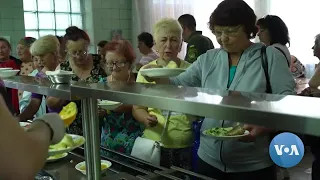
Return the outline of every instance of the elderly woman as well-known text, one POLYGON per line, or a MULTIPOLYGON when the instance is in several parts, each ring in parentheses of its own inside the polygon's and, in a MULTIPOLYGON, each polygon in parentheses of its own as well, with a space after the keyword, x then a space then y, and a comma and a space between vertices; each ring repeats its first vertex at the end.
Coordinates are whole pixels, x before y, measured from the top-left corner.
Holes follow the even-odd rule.
MULTIPOLYGON (((32 45, 30 49, 31 54, 37 59, 39 60, 39 66, 41 70, 37 73, 35 77, 39 77, 40 78, 45 77, 45 72, 48 71, 54 71, 59 64, 59 49, 60 47, 58 39, 54 36, 52 35, 48 35, 40 38, 32 44, 32 45)), ((41 105, 43 99, 43 95, 32 93, 30 102, 24 110, 19 116, 19 117, 21 121, 25 121, 29 119, 33 119, 40 107, 43 108, 41 105)), ((58 112, 52 109, 48 109, 49 112, 58 112)))
MULTIPOLYGON (((7 68, 20 69, 20 63, 17 59, 13 59, 13 58, 14 57, 10 56, 11 50, 11 45, 7 39, 0 37, 0 68, 7 68)), ((14 113, 18 114, 20 112, 19 109, 19 105, 18 90, 16 89, 10 89, 8 88, 7 90, 12 100, 11 101, 14 109, 14 113)))
MULTIPOLYGON (((33 72, 34 68, 33 64, 33 60, 30 51, 30 47, 32 43, 36 41, 36 39, 31 37, 27 37, 20 39, 20 41, 18 42, 17 49, 18 56, 22 63, 20 69, 20 75, 25 76, 26 76, 33 72)), ((23 91, 19 90, 18 94, 19 98, 19 101, 22 97, 23 91)))
MULTIPOLYGON (((140 123, 135 120, 132 115, 132 105, 122 105, 114 110, 108 112, 103 118, 102 130, 101 135, 101 145, 107 148, 123 153, 130 155, 132 148, 136 138, 142 134, 140 123)), ((104 49, 106 53, 105 59, 106 61, 106 69, 112 74, 107 77, 108 82, 118 81, 123 82, 135 82, 135 77, 131 70, 133 64, 135 60, 135 56, 134 51, 132 47, 128 41, 122 40, 117 41, 112 41, 105 45, 104 49)))
MULTIPOLYGON (((100 59, 100 55, 88 54, 88 49, 90 42, 89 36, 82 30, 74 26, 70 26, 72 27, 67 28, 64 38, 66 45, 67 55, 68 59, 60 65, 61 70, 70 71, 74 72, 72 79, 74 81, 82 81, 91 83, 98 82, 102 78, 106 77, 103 67, 101 67, 100 59)), ((78 113, 76 119, 68 128, 69 133, 74 134, 83 135, 81 107, 81 101, 75 101, 76 105, 77 103, 78 113)), ((48 108, 60 109, 67 104, 67 101, 54 97, 48 97, 46 101, 48 108)))
MULTIPOLYGON (((193 141, 192 122, 196 118, 185 114, 173 112, 167 123, 167 128, 161 142, 163 145, 161 152, 161 156, 160 165, 167 167, 172 165, 181 167, 187 169, 191 169, 191 148, 193 141)), ((186 69, 191 65, 187 62, 182 60, 177 57, 182 45, 182 29, 178 21, 173 19, 165 19, 167 18, 161 20, 154 25, 153 32, 155 40, 155 47, 160 57, 157 59, 142 67, 141 69, 151 66, 165 66, 172 61, 176 64, 178 68, 186 69)), ((146 126, 146 128, 142 137, 156 141, 160 140, 163 129, 166 122, 166 111, 158 109, 138 106, 133 106, 133 114, 135 118, 146 126)), ((139 73, 136 82, 143 83, 150 83, 139 73)))
MULTIPOLYGON (((320 179, 320 138, 318 137, 311 136, 307 136, 309 143, 310 141, 311 147, 311 151, 314 157, 314 160, 312 164, 312 180, 316 180, 320 179)), ((318 87, 320 86, 320 68, 319 63, 312 77, 309 82, 309 87, 303 90, 300 95, 302 96, 319 97, 320 97, 320 91, 318 87)), ((317 57, 320 61, 320 34, 319 34, 315 36, 314 46, 312 47, 314 56, 317 57)))
POLYGON ((286 58, 289 65, 290 65, 291 61, 291 56, 288 47, 285 45, 290 45, 289 31, 286 25, 280 17, 273 15, 268 15, 263 18, 262 18, 257 21, 257 25, 259 28, 258 36, 261 42, 268 46, 270 45, 274 47, 282 53, 286 58))
POLYGON ((32 72, 34 68, 33 66, 33 62, 32 57, 30 51, 30 47, 32 44, 32 43, 36 41, 36 39, 31 37, 26 37, 19 40, 17 47, 17 52, 20 60, 22 61, 20 75, 28 75, 32 72))
MULTIPOLYGON (((210 16, 209 26, 220 44, 222 48, 211 50, 200 56, 197 61, 190 66, 185 72, 174 78, 152 79, 159 83, 208 88, 223 89, 234 91, 253 92, 262 93, 266 92, 268 84, 266 79, 269 79, 271 90, 269 88, 269 93, 278 94, 294 94, 295 83, 292 76, 285 58, 282 54, 273 47, 269 46, 265 49, 264 45, 260 43, 253 43, 249 40, 255 37, 257 30, 255 25, 256 21, 256 16, 250 6, 242 0, 225 0, 220 3, 210 16), (268 69, 265 73, 262 63, 262 53, 265 53, 268 69)), ((233 140, 229 141, 212 140, 204 135, 201 135, 198 153, 198 172, 204 175, 218 179, 223 179, 236 180, 240 179, 261 180, 276 180, 276 168, 269 156, 268 150, 269 144, 269 134, 271 130, 259 126, 246 124, 242 126, 251 133, 240 141, 233 140)), ((234 121, 223 119, 205 118, 201 131, 214 127, 229 127, 234 125, 234 121)))
MULTIPOLYGON (((19 104, 20 112, 23 112, 25 109, 30 103, 32 93, 27 91, 24 91, 22 95, 22 98, 19 100, 19 104)), ((34 70, 28 75, 35 77, 40 71, 41 73, 42 68, 39 66, 43 63, 41 63, 39 58, 37 57, 33 57, 33 64, 34 70)), ((45 97, 43 97, 41 104, 38 110, 35 115, 35 117, 38 117, 46 113, 46 104, 45 97)))

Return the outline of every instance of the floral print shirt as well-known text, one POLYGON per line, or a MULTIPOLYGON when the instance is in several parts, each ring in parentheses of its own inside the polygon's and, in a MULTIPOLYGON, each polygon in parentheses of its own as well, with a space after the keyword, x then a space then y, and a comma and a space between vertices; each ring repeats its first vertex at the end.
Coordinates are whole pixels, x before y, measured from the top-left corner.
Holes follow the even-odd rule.
MULTIPOLYGON (((112 111, 108 111, 106 115, 103 117, 103 121, 101 136, 101 145, 109 149, 122 153, 129 155, 131 154, 131 151, 134 144, 136 138, 142 135, 142 127, 133 117, 131 112, 125 113, 118 112, 112 111)), ((108 156, 107 152, 102 151, 102 154, 108 156)))
MULTIPOLYGON (((106 77, 106 74, 100 62, 101 57, 99 55, 93 54, 92 55, 93 63, 93 67, 91 71, 91 76, 84 80, 85 82, 92 83, 97 83, 101 77, 106 77)), ((82 120, 81 105, 81 101, 79 100, 75 101, 74 101, 77 105, 78 111, 78 115, 77 113, 76 120, 69 126, 68 130, 68 133, 72 134, 83 135, 82 120)), ((68 71, 72 71, 69 61, 66 61, 60 65, 62 71, 63 70, 68 71)), ((78 76, 74 74, 72 78, 73 81, 79 81, 81 80, 78 76)))

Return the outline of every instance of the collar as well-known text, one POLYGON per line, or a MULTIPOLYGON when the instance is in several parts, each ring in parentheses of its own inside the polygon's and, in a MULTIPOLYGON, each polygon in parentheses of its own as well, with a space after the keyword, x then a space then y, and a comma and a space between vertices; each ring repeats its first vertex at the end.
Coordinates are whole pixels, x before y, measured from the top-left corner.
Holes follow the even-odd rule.
POLYGON ((188 44, 191 38, 192 39, 193 36, 198 35, 202 35, 202 31, 196 31, 192 32, 188 39, 186 41, 188 44))

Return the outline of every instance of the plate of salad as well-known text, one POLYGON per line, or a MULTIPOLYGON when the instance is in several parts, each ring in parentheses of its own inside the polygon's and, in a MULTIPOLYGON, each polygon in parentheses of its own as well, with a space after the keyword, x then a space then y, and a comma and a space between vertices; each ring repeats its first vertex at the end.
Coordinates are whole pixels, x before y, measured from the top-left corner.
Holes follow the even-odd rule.
POLYGON ((240 126, 237 126, 233 127, 216 127, 208 129, 203 131, 203 134, 209 137, 220 140, 231 140, 238 139, 245 136, 249 135, 249 131, 244 129, 240 126))

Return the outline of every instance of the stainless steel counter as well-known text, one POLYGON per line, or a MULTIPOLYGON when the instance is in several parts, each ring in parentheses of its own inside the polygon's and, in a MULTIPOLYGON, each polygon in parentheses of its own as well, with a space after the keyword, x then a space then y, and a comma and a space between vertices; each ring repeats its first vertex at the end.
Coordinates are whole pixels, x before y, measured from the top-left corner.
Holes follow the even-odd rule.
POLYGON ((4 82, 6 87, 9 88, 17 89, 31 92, 44 95, 58 97, 62 99, 68 100, 72 100, 71 96, 70 95, 70 85, 66 84, 52 84, 48 79, 44 78, 38 78, 27 76, 13 76, 15 77, 7 78, 3 79, 4 82))
POLYGON ((125 103, 157 108, 201 116, 210 117, 223 120, 230 120, 266 126, 267 127, 296 132, 315 135, 320 135, 318 128, 320 125, 320 112, 318 108, 320 105, 320 98, 314 98, 294 96, 276 95, 253 93, 243 93, 209 89, 186 87, 178 87, 170 85, 162 85, 146 84, 130 83, 113 82, 105 84, 99 83, 94 84, 74 83, 71 87, 71 95, 83 98, 104 99, 125 103))

